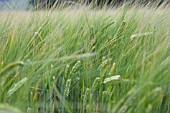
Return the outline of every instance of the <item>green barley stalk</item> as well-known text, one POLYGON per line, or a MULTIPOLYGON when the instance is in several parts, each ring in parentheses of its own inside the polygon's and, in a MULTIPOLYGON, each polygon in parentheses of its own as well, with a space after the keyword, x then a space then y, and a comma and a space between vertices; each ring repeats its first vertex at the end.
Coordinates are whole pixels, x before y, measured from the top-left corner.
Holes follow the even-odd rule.
POLYGON ((106 48, 116 42, 117 42, 117 41, 121 36, 123 31, 124 31, 126 24, 126 22, 122 22, 117 31, 112 39, 108 39, 105 43, 100 49, 99 51, 100 51, 106 48))
POLYGON ((148 36, 153 34, 153 32, 146 32, 144 33, 134 34, 130 36, 131 41, 132 41, 136 38, 139 37, 148 36))
POLYGON ((69 68, 70 68, 69 65, 66 65, 64 72, 66 78, 67 74, 68 76, 69 68))
POLYGON ((110 76, 114 73, 116 65, 117 64, 113 63, 109 73, 109 77, 110 76))
MULTIPOLYGON (((107 59, 102 61, 102 62, 98 68, 99 70, 103 70, 112 60, 111 58, 107 58, 107 59)), ((104 58, 103 57, 103 59, 104 59, 104 58)))
POLYGON ((85 112, 86 107, 87 103, 88 95, 89 97, 90 89, 88 87, 85 92, 85 94, 83 98, 83 112, 85 112))
POLYGON ((81 61, 77 61, 73 67, 70 73, 70 75, 76 72, 76 70, 80 67, 81 61))
POLYGON ((100 79, 101 80, 98 76, 94 81, 91 89, 92 91, 92 93, 94 93, 97 87, 100 83, 100 79))
POLYGON ((114 21, 110 23, 103 27, 103 29, 101 31, 102 33, 108 28, 115 23, 114 21))

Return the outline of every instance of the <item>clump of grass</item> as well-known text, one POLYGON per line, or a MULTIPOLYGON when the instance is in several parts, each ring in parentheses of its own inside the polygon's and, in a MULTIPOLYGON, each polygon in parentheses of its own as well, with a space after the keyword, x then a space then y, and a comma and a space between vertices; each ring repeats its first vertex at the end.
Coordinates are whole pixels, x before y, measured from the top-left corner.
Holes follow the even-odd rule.
POLYGON ((123 112, 134 113, 157 112, 164 113, 169 112, 170 76, 169 77, 170 69, 170 51, 170 34, 169 30, 170 16, 169 8, 126 7, 122 7, 115 9, 100 9, 102 10, 82 8, 69 10, 65 9, 56 12, 52 11, 18 12, 0 12, 0 86, 0 103, 7 103, 12 106, 15 106, 23 111, 38 113, 65 113, 108 112, 119 113, 123 112), (18 19, 19 15, 23 15, 23 18, 18 19))

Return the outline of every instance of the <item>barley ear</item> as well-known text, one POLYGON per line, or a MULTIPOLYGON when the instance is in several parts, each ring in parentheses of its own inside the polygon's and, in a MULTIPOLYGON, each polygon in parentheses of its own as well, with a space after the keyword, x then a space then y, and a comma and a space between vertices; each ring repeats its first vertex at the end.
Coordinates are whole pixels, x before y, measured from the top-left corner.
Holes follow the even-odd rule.
POLYGON ((65 97, 68 97, 70 90, 71 83, 71 79, 68 79, 66 82, 66 84, 64 94, 65 97))
POLYGON ((10 97, 17 91, 26 83, 27 79, 28 78, 24 78, 18 82, 17 83, 13 85, 13 87, 9 89, 7 93, 7 97, 10 97))

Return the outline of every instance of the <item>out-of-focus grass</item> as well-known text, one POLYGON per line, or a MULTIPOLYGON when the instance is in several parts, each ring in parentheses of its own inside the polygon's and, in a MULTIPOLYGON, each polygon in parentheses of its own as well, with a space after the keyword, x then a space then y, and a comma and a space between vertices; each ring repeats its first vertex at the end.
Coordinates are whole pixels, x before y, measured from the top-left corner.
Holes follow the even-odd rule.
POLYGON ((170 67, 170 13, 168 8, 135 8, 122 7, 117 9, 90 10, 85 8, 75 9, 69 11, 66 9, 59 11, 47 12, 49 11, 27 12, 0 12, 0 99, 0 103, 4 104, 8 104, 28 113, 66 113, 64 112, 73 113, 77 112, 84 113, 100 112, 127 113, 168 113, 170 108, 170 67))

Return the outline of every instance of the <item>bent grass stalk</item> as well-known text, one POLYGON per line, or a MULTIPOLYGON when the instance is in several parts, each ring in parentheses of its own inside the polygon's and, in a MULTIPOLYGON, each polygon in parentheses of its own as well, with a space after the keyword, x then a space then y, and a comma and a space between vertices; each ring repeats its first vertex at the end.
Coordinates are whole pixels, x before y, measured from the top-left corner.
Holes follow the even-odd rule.
POLYGON ((15 62, 10 64, 3 68, 0 72, 0 76, 2 76, 16 67, 21 66, 25 65, 24 64, 24 62, 22 61, 17 61, 19 62, 15 62))

